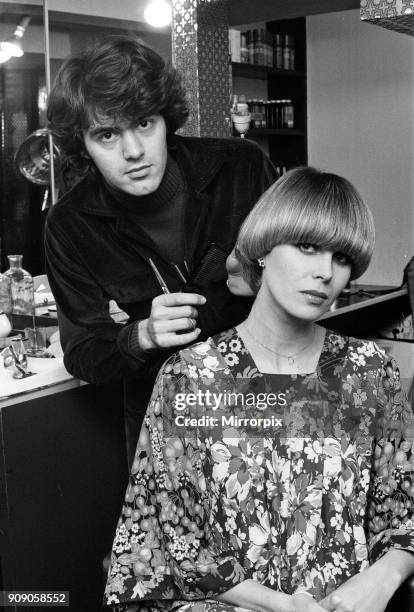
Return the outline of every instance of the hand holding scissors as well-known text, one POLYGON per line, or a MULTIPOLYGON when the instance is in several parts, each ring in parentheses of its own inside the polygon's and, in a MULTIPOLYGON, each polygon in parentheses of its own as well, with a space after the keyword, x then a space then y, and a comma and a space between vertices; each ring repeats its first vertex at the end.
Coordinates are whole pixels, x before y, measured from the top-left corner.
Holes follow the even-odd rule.
POLYGON ((149 318, 139 322, 139 344, 143 350, 148 350, 160 348, 169 348, 183 345, 196 341, 201 330, 195 326, 198 313, 196 306, 206 304, 206 297, 194 293, 170 292, 163 278, 151 258, 149 262, 164 294, 153 299, 149 318))

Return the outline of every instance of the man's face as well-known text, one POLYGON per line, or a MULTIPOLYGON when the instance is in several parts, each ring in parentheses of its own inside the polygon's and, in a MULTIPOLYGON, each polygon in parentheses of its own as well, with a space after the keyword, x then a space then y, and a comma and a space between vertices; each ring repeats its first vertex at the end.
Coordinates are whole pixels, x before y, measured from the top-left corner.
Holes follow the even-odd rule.
POLYGON ((167 160, 166 127, 164 119, 161 115, 153 115, 141 120, 136 126, 125 122, 116 122, 108 118, 92 124, 88 129, 83 132, 85 148, 101 173, 109 185, 125 193, 135 196, 147 195, 155 191, 159 186, 163 177, 167 160))

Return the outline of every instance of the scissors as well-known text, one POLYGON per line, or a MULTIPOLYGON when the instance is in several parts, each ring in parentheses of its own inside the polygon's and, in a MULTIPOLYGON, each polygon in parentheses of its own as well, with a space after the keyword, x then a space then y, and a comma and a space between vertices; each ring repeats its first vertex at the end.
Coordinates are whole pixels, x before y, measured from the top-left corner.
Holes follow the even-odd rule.
MULTIPOLYGON (((149 257, 149 262, 152 268, 160 286, 163 293, 168 295, 170 292, 167 285, 152 259, 149 257)), ((179 267, 175 264, 173 264, 174 267, 181 280, 186 284, 187 280, 181 271, 179 267)), ((187 263, 184 259, 184 263, 187 270, 187 263)))
POLYGON ((151 258, 149 258, 149 262, 154 272, 162 291, 165 294, 169 294, 170 292, 162 276, 151 258))

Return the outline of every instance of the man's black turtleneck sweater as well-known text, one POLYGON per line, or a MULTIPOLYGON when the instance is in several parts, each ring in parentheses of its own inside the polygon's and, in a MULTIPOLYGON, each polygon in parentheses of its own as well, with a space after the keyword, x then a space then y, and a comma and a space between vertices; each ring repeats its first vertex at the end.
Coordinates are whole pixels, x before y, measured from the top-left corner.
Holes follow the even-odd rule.
POLYGON ((106 183, 106 187, 110 193, 122 209, 126 217, 133 214, 135 223, 138 221, 142 230, 148 234, 165 260, 177 264, 181 270, 185 256, 184 227, 184 215, 188 192, 177 162, 169 154, 165 171, 161 182, 157 190, 150 194, 141 196, 133 196, 120 191, 106 183))

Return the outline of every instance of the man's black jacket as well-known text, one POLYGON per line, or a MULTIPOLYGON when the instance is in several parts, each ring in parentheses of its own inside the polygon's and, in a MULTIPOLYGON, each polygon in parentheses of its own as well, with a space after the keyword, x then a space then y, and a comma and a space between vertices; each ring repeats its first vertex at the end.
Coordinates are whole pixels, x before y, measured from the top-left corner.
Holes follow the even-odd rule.
POLYGON ((177 160, 190 192, 185 218, 186 253, 190 271, 189 280, 185 285, 151 240, 118 205, 103 184, 102 178, 91 173, 62 198, 49 213, 46 230, 46 252, 48 276, 58 306, 59 324, 65 364, 71 374, 88 382, 101 383, 125 378, 146 376, 151 365, 161 363, 146 355, 133 356, 129 350, 133 322, 148 317, 152 299, 162 292, 148 261, 152 258, 171 291, 197 292, 207 296, 207 304, 199 308, 198 324, 204 337, 239 323, 248 311, 250 301, 231 296, 226 286, 225 257, 232 249, 241 223, 260 195, 276 179, 275 170, 267 158, 255 144, 239 139, 186 138, 172 135, 169 139, 169 153, 177 160), (107 308, 111 298, 129 315, 131 323, 123 326, 112 321, 107 308))
POLYGON ((235 325, 246 317, 251 305, 251 300, 230 295, 226 285, 225 259, 233 247, 242 221, 263 192, 276 178, 276 172, 269 160, 255 144, 239 139, 188 138, 173 136, 168 138, 169 152, 177 161, 189 193, 184 225, 186 258, 189 268, 188 280, 185 284, 151 239, 114 199, 104 184, 101 176, 91 172, 56 204, 48 215, 45 238, 48 278, 58 306, 59 325, 65 366, 75 377, 96 384, 125 379, 125 412, 128 456, 131 464, 143 414, 151 392, 157 371, 169 353, 165 351, 145 354, 132 351, 132 336, 136 331, 136 321, 149 317, 152 299, 161 293, 160 286, 149 264, 149 257, 153 260, 171 292, 179 291, 200 293, 206 296, 207 304, 198 308, 197 326, 201 328, 200 339, 235 325), (113 321, 109 314, 108 302, 111 298, 130 316, 130 322, 124 326, 113 321))

